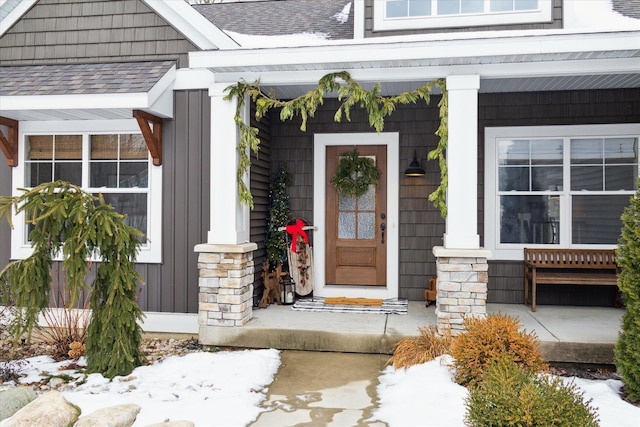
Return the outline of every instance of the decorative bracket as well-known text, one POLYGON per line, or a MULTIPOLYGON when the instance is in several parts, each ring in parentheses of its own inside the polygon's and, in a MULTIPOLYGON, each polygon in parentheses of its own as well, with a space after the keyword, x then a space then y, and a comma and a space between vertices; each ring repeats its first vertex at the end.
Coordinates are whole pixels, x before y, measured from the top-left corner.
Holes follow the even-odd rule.
POLYGON ((133 116, 137 121, 153 160, 153 164, 159 167, 162 163, 162 120, 161 118, 141 110, 133 110, 133 116), (153 129, 151 129, 150 123, 153 123, 153 129))
POLYGON ((8 127, 8 137, 6 136, 0 130, 0 149, 7 158, 7 164, 11 167, 16 167, 18 164, 18 121, 0 116, 0 125, 8 127))

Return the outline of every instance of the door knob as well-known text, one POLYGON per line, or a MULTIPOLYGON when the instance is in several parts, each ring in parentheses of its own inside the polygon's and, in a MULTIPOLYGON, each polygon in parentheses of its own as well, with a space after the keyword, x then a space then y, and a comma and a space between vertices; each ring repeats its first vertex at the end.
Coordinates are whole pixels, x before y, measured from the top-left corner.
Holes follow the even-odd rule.
POLYGON ((386 227, 386 225, 385 223, 381 223, 380 227, 381 231, 381 236, 382 240, 381 243, 383 244, 385 243, 384 239, 386 227))

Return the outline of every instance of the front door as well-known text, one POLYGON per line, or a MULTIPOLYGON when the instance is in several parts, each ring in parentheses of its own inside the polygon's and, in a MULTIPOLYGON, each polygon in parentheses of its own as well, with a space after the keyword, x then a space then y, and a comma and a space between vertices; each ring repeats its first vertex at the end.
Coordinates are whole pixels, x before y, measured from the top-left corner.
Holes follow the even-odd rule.
POLYGON ((325 280, 327 285, 347 285, 386 286, 387 270, 387 145, 358 145, 356 148, 359 155, 373 158, 381 173, 377 186, 371 185, 367 193, 359 198, 339 194, 330 181, 335 172, 341 155, 354 151, 354 146, 326 146, 326 213, 325 280))

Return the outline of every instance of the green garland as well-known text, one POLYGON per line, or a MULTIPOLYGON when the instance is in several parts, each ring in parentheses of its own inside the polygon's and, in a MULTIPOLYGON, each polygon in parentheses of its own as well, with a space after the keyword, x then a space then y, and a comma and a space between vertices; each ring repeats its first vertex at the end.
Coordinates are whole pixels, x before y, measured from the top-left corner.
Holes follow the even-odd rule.
POLYGON ((365 194, 368 190, 370 185, 377 185, 381 172, 376 166, 374 160, 369 157, 361 157, 355 148, 354 150, 341 157, 337 169, 330 182, 337 189, 339 193, 350 196, 359 197, 365 194))
POLYGON ((257 128, 244 123, 241 112, 247 98, 256 104, 255 118, 259 121, 272 108, 280 108, 280 118, 283 122, 297 116, 301 118, 301 130, 306 132, 306 124, 309 117, 313 117, 318 107, 323 104, 325 93, 338 92, 338 101, 342 102, 334 115, 334 122, 340 122, 343 116, 350 122, 350 110, 354 105, 362 107, 367 111, 370 125, 379 133, 384 129, 384 119, 393 112, 398 104, 411 104, 422 98, 428 104, 431 91, 435 88, 439 88, 443 94, 439 105, 440 125, 436 133, 439 138, 438 146, 427 155, 430 160, 438 160, 441 174, 440 185, 429 195, 429 199, 440 211, 443 218, 447 215, 446 202, 447 174, 446 160, 444 154, 447 147, 447 120, 448 114, 447 93, 444 78, 430 82, 419 88, 390 97, 380 95, 381 87, 378 83, 370 90, 365 89, 352 79, 348 72, 342 71, 325 75, 320 79, 317 87, 298 97, 288 101, 279 100, 262 92, 258 82, 252 84, 242 81, 226 88, 225 100, 236 99, 236 111, 234 119, 239 129, 240 137, 237 148, 239 152, 239 160, 237 172, 238 193, 240 202, 253 208, 253 198, 243 179, 247 174, 251 164, 248 152, 248 147, 257 154, 260 144, 257 128))

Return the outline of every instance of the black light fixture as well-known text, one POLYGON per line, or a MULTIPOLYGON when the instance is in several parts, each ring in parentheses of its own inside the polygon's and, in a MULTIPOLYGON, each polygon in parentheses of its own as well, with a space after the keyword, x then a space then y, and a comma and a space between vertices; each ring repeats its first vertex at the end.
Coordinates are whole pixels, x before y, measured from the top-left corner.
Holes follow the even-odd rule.
POLYGON ((417 151, 414 151, 414 157, 408 168, 405 171, 405 176, 412 177, 420 177, 425 175, 425 170, 421 168, 421 166, 417 159, 417 151))

